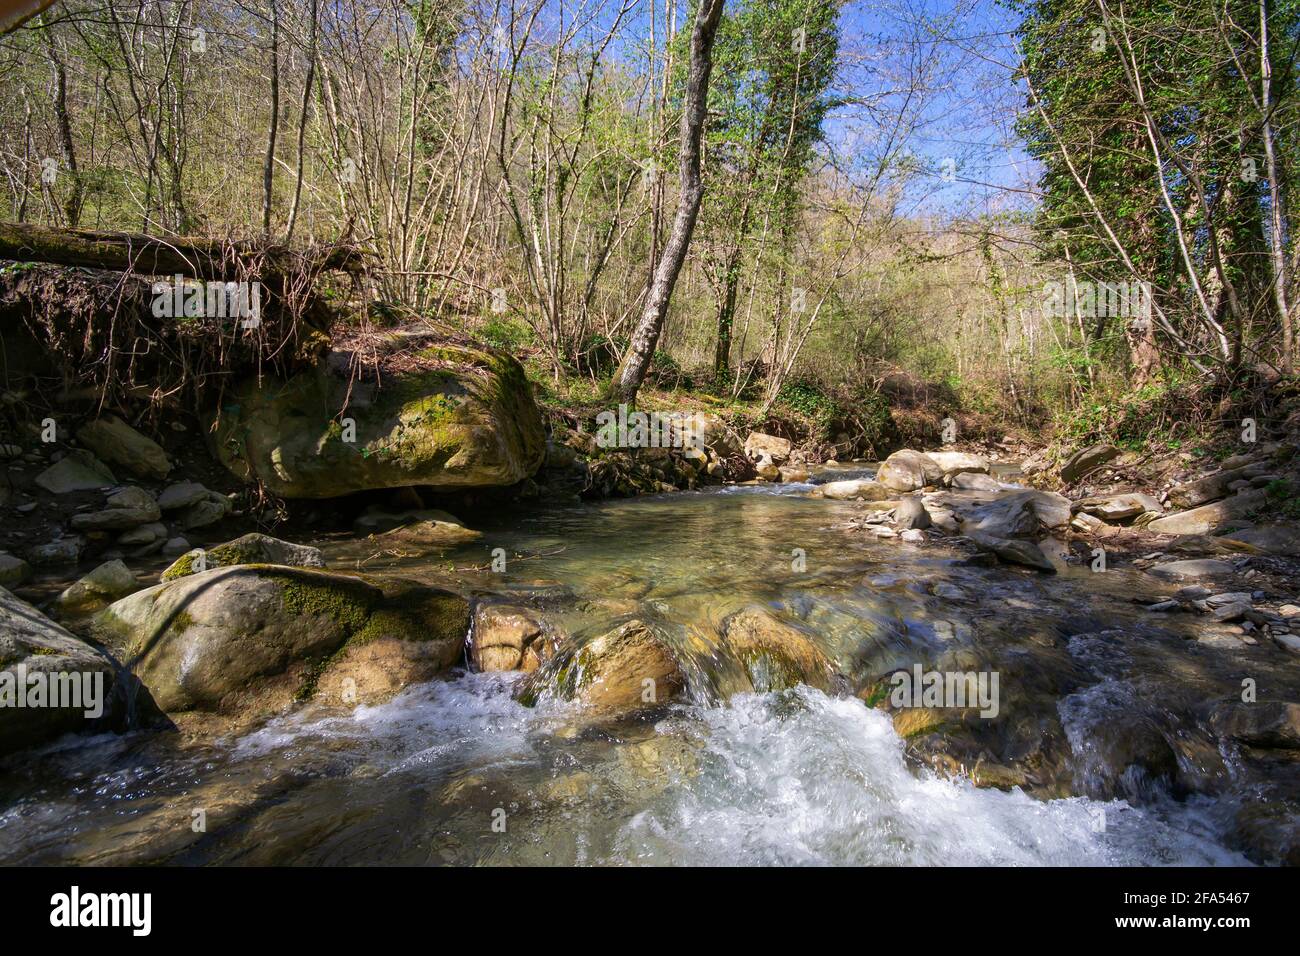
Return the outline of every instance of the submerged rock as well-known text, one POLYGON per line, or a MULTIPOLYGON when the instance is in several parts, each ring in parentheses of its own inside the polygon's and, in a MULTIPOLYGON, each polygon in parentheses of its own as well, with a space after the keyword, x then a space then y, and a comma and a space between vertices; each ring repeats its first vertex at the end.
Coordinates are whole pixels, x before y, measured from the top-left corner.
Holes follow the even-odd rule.
POLYGON ((1235 569, 1230 563, 1212 559, 1189 559, 1158 564, 1151 567, 1148 571, 1155 576, 1173 580, 1191 580, 1232 574, 1235 569))
POLYGON ((825 691, 831 688, 834 670, 831 664, 809 635, 762 608, 748 608, 731 616, 724 624, 723 649, 740 662, 754 691, 763 692, 788 689, 799 684, 805 684, 825 691))
POLYGON ((363 534, 376 534, 378 539, 406 546, 434 548, 452 546, 475 540, 482 536, 481 532, 465 527, 459 519, 447 512, 431 509, 425 509, 397 514, 375 509, 370 509, 354 523, 354 529, 363 534))
POLYGON ((578 701, 594 715, 603 717, 616 716, 668 702, 677 697, 686 685, 685 676, 672 650, 641 620, 633 620, 580 645, 563 650, 550 665, 533 673, 521 683, 515 694, 522 703, 531 706, 546 692, 560 699, 578 701))
POLYGON ((1056 573, 1056 568, 1035 542, 1021 538, 1006 538, 978 531, 963 531, 981 550, 991 553, 1004 562, 1018 564, 1049 573, 1056 573))
POLYGON ((520 364, 508 355, 473 346, 433 341, 425 336, 393 336, 381 345, 377 378, 368 360, 354 364, 352 353, 335 352, 319 365, 284 382, 250 380, 237 386, 215 421, 215 444, 220 461, 242 480, 259 480, 273 493, 287 498, 329 498, 364 490, 423 485, 446 489, 512 485, 539 470, 546 452, 541 417, 520 364))

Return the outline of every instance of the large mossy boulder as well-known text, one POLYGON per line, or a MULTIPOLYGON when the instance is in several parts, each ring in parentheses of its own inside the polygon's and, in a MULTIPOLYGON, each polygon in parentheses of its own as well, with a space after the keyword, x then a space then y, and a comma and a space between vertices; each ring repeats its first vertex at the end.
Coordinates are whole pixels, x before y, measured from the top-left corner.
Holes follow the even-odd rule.
POLYGON ((65 733, 96 729, 113 718, 121 700, 115 692, 117 671, 109 657, 42 615, 34 607, 0 587, 0 756, 45 743, 65 733))
POLYGON ((479 346, 441 341, 417 335, 391 335, 372 350, 332 351, 318 365, 283 381, 267 378, 245 381, 226 396, 215 417, 215 451, 224 465, 243 480, 259 480, 271 493, 287 498, 326 499, 360 491, 418 485, 455 489, 511 485, 536 472, 545 455, 545 436, 540 415, 521 365, 510 356, 479 346))
POLYGON ((377 585, 357 577, 302 568, 256 564, 222 567, 168 581, 114 603, 94 618, 95 635, 115 649, 166 712, 209 711, 249 718, 271 713, 324 691, 343 703, 366 702, 416 680, 429 679, 459 661, 470 619, 466 600, 444 591, 412 584, 377 585))

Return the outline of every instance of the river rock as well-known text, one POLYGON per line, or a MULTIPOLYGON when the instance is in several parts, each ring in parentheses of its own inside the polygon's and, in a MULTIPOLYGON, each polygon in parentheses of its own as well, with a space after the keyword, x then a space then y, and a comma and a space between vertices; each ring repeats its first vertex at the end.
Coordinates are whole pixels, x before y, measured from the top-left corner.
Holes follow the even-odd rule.
POLYGON ((789 440, 759 432, 751 432, 745 441, 744 450, 746 456, 755 461, 765 457, 774 465, 784 464, 789 458, 792 451, 792 445, 789 440))
POLYGON ((723 627, 723 649, 739 661, 748 677, 749 689, 759 692, 784 690, 802 683, 825 691, 831 689, 834 668, 809 634, 777 617, 764 608, 753 607, 737 612, 727 619, 723 627))
POLYGON ((1211 728, 1220 736, 1232 738, 1248 745, 1261 748, 1300 750, 1300 704, 1280 701, 1257 701, 1252 703, 1226 702, 1217 705, 1210 719, 1211 728))
POLYGON ((71 519, 71 527, 78 531, 95 531, 122 530, 157 521, 162 515, 155 499, 146 491, 134 486, 125 488, 109 497, 103 510, 96 512, 76 514, 71 519))
POLYGON ((81 536, 74 535, 61 537, 32 547, 26 553, 27 559, 35 566, 54 566, 78 563, 87 541, 81 536))
POLYGON ((184 481, 167 486, 158 498, 158 504, 163 513, 189 507, 203 500, 208 496, 209 492, 202 484, 192 481, 184 481))
POLYGON ((171 469, 171 463, 163 448, 115 416, 107 416, 84 424, 77 432, 78 440, 111 466, 117 466, 140 479, 157 480, 164 479, 171 469))
POLYGON ((990 475, 976 472, 959 472, 951 475, 950 487, 957 490, 969 490, 985 492, 997 492, 1001 490, 1001 484, 990 475))
POLYGON ((546 451, 541 418, 521 365, 506 354, 467 345, 433 341, 427 337, 394 335, 378 344, 378 378, 370 353, 353 369, 352 353, 334 352, 316 366, 284 382, 248 380, 235 386, 215 424, 215 446, 222 463, 241 479, 261 481, 271 493, 288 498, 332 498, 358 491, 418 485, 449 489, 512 485, 538 471, 546 451))
POLYGON ((121 560, 113 560, 104 563, 63 591, 54 601, 60 617, 69 617, 85 615, 99 611, 108 605, 140 589, 140 585, 135 576, 121 560))
POLYGON ((894 511, 893 522, 901 530, 921 529, 928 528, 931 523, 930 517, 924 505, 920 499, 913 497, 902 498, 894 511))
POLYGON ((754 466, 754 470, 757 477, 765 481, 775 481, 779 479, 780 475, 779 467, 770 458, 763 454, 757 461, 754 466))
POLYGON ((1190 559, 1156 564, 1148 569, 1150 574, 1171 580, 1192 580, 1234 574, 1234 566, 1224 561, 1209 559, 1190 559))
POLYGON ((28 562, 7 552, 0 551, 0 587, 12 588, 22 584, 30 577, 31 568, 28 562))
POLYGON ((810 473, 807 468, 800 466, 781 466, 779 469, 779 477, 782 482, 789 483, 804 483, 808 481, 810 477, 810 473))
POLYGON ((1255 463, 1239 468, 1219 471, 1187 483, 1176 486, 1169 491, 1169 499, 1176 506, 1184 509, 1193 508, 1225 498, 1239 488, 1248 486, 1252 478, 1263 475, 1267 468, 1267 463, 1255 463))
POLYGON ((407 546, 433 548, 449 547, 475 540, 482 536, 481 532, 465 527, 459 519, 443 510, 427 509, 398 513, 394 513, 371 508, 354 522, 354 529, 361 534, 376 534, 383 540, 407 546))
POLYGON ((58 495, 79 491, 96 490, 111 487, 117 483, 112 471, 90 452, 84 449, 72 449, 60 460, 38 474, 34 480, 37 485, 46 491, 58 495))
POLYGON ((1225 536, 1226 540, 1244 543, 1269 554, 1295 557, 1300 554, 1300 527, 1293 523, 1278 523, 1257 526, 1239 531, 1232 532, 1225 536))
POLYGON ((980 455, 968 453, 947 451, 932 451, 925 454, 940 467, 945 475, 970 474, 988 474, 991 469, 988 460, 980 455))
POLYGON ((216 492, 207 491, 204 497, 186 507, 179 522, 182 529, 187 531, 200 529, 218 523, 226 517, 232 509, 230 499, 216 492))
POLYGON ((1109 444, 1097 444, 1080 449, 1070 456, 1060 469, 1061 482, 1071 484, 1122 454, 1119 449, 1109 444))
POLYGON ((67 732, 92 730, 112 718, 118 705, 115 668, 110 658, 41 614, 33 606, 0 587, 0 755, 43 744, 67 732), (32 690, 39 684, 51 690, 44 704, 54 703, 53 693, 57 687, 61 706, 32 706, 32 690), (27 691, 26 706, 18 706, 18 684, 24 683, 27 691))
POLYGON ((522 608, 500 605, 481 604, 475 611, 469 655, 471 662, 478 671, 534 671, 551 653, 554 645, 547 639, 544 627, 532 612, 522 608))
POLYGON ((928 485, 935 485, 942 479, 943 470, 929 455, 910 449, 904 449, 891 454, 881 465, 875 479, 891 491, 904 492, 919 490, 928 485))
POLYGON ((1221 526, 1235 518, 1239 518, 1266 504, 1266 493, 1258 489, 1243 492, 1213 503, 1153 520, 1146 527, 1147 531, 1159 534, 1211 534, 1221 526))
POLYGON ((1149 495, 1142 493, 1125 493, 1102 498, 1088 499, 1081 503, 1081 511, 1111 523, 1119 523, 1148 512, 1163 513, 1163 508, 1159 501, 1149 495))
POLYGON ((594 715, 601 717, 616 716, 667 702, 678 696, 686 685, 685 676, 669 646, 643 621, 632 620, 583 644, 565 649, 548 665, 528 676, 519 686, 516 695, 522 703, 531 707, 545 691, 561 699, 578 701, 594 715))
POLYGON ((854 500, 881 501, 890 498, 890 491, 878 482, 868 479, 829 482, 822 485, 818 489, 824 497, 836 500, 854 500))
POLYGON ((207 549, 194 549, 183 555, 162 573, 161 580, 168 581, 215 568, 246 564, 269 564, 291 567, 324 568, 323 554, 318 548, 293 543, 255 532, 207 549))
MULTIPOLYGON (((94 632, 104 643, 121 648, 122 656, 167 713, 201 710, 234 714, 246 718, 275 711, 321 690, 323 677, 333 674, 328 693, 347 704, 349 694, 360 700, 359 677, 389 687, 375 672, 386 654, 370 655, 359 649, 374 640, 414 646, 430 640, 437 646, 414 657, 415 670, 429 675, 457 660, 468 628, 468 606, 463 599, 435 589, 403 583, 393 595, 359 578, 315 570, 267 565, 245 565, 213 569, 165 582, 115 602, 94 618, 94 632)), ((385 642, 384 652, 401 650, 385 642)), ((403 670, 399 682, 410 676, 403 670)))
POLYGON ((963 531, 981 550, 994 554, 999 559, 1007 563, 1018 564, 1048 573, 1056 573, 1056 568, 1036 543, 1022 538, 1005 538, 978 531, 963 531))
POLYGON ((151 522, 126 531, 119 535, 116 541, 118 545, 135 548, 146 548, 165 540, 168 532, 166 525, 160 522, 151 522))

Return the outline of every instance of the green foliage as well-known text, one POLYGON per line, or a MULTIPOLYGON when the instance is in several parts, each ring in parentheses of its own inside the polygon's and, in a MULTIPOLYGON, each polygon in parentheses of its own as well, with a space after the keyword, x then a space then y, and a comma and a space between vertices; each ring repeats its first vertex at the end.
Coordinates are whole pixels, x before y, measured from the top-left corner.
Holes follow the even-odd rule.
POLYGON ((531 348, 537 345, 536 335, 533 330, 527 323, 517 319, 497 317, 488 321, 477 330, 477 337, 487 344, 512 354, 517 354, 527 348, 531 348))

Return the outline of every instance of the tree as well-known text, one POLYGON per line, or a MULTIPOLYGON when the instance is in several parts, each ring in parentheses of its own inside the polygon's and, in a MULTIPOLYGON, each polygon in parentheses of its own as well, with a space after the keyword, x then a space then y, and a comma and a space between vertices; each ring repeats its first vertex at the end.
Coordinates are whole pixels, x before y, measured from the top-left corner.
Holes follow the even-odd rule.
POLYGON ((661 333, 676 281, 686 257, 703 197, 700 155, 712 61, 712 50, 723 7, 723 0, 700 0, 692 32, 687 83, 681 123, 680 190, 675 217, 667 240, 658 260, 645 304, 627 350, 611 382, 611 394, 621 401, 632 403, 644 379, 661 333))

